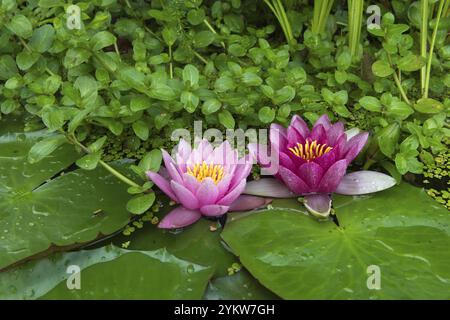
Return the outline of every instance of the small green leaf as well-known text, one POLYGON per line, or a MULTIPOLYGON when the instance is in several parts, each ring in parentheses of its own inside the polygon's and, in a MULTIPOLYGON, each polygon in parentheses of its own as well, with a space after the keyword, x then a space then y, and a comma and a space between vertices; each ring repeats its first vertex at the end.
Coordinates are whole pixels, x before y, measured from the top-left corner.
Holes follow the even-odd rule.
POLYGON ((284 86, 284 87, 276 91, 274 95, 273 100, 274 104, 279 105, 289 102, 295 97, 295 93, 296 93, 294 88, 290 86, 284 86))
POLYGON ((199 80, 199 74, 198 69, 194 66, 190 64, 189 64, 184 67, 182 75, 184 83, 189 85, 192 87, 197 85, 199 80))
POLYGON ((6 114, 12 113, 14 111, 20 107, 20 105, 16 100, 10 99, 5 99, 1 104, 0 109, 1 113, 6 114))
POLYGON ((116 42, 116 38, 114 35, 107 31, 101 31, 97 33, 90 39, 90 46, 93 51, 98 51, 104 48, 112 45, 116 42))
POLYGON ((85 170, 92 170, 96 168, 98 164, 98 163, 101 159, 101 152, 94 152, 84 156, 76 161, 77 166, 85 170))
POLYGON ((105 135, 100 138, 99 138, 94 142, 88 146, 88 149, 92 152, 96 152, 100 151, 107 139, 107 136, 105 135))
POLYGON ((33 34, 30 40, 29 46, 35 51, 41 53, 43 53, 49 50, 53 44, 55 37, 55 31, 51 25, 47 24, 44 25, 34 30, 33 34))
POLYGON ((372 66, 372 71, 374 74, 375 75, 379 77, 386 77, 392 74, 394 71, 391 67, 388 62, 380 60, 377 60, 372 66))
POLYGON ((218 115, 219 122, 226 128, 229 129, 234 129, 235 125, 235 121, 232 114, 227 110, 222 110, 218 115))
POLYGON ((17 65, 21 70, 25 71, 32 67, 39 59, 41 55, 38 53, 34 52, 30 52, 26 50, 17 54, 16 59, 17 65))
POLYGON ((236 86, 232 78, 228 76, 222 76, 216 80, 214 86, 217 92, 225 92, 229 90, 234 90, 236 86))
POLYGON ((150 108, 152 103, 149 97, 142 95, 133 95, 130 102, 130 108, 133 112, 137 112, 143 110, 149 109, 150 108))
POLYGON ((4 80, 5 81, 17 74, 18 72, 16 65, 16 63, 13 58, 9 55, 2 55, 0 58, 0 80, 4 80))
POLYGON ((168 46, 172 46, 175 42, 177 38, 177 35, 176 30, 172 27, 165 27, 162 31, 162 35, 165 42, 168 46))
POLYGON ((376 112, 381 112, 381 108, 382 108, 380 101, 379 102, 378 98, 371 96, 363 96, 359 101, 359 102, 363 108, 369 111, 376 112))
POLYGON ((392 157, 397 146, 398 141, 400 136, 400 127, 397 123, 393 123, 379 131, 377 135, 377 140, 381 151, 388 157, 392 157))
POLYGON ((189 113, 193 113, 196 109, 199 103, 199 99, 196 95, 191 92, 187 91, 183 91, 180 98, 181 103, 184 105, 185 110, 189 112, 189 113))
POLYGON ((91 52, 89 50, 82 48, 69 48, 66 52, 66 54, 63 60, 63 63, 65 67, 69 69, 77 66, 88 61, 91 56, 91 52))
POLYGON ((169 101, 174 99, 176 95, 173 89, 167 85, 163 84, 159 84, 152 86, 148 95, 156 99, 164 101, 169 101))
POLYGON ((193 25, 198 25, 202 23, 205 18, 205 12, 203 8, 199 8, 201 9, 193 9, 188 12, 187 17, 188 22, 193 25))
POLYGON ((242 75, 242 82, 248 86, 258 86, 262 84, 263 82, 263 80, 256 74, 252 72, 244 72, 242 75))
POLYGON ((203 103, 202 108, 202 113, 206 115, 212 114, 213 113, 219 110, 221 106, 221 102, 219 100, 212 98, 214 99, 209 99, 203 103))
POLYGON ((158 172, 159 171, 162 159, 162 155, 161 150, 157 149, 155 149, 145 154, 143 158, 140 161, 138 166, 145 172, 150 171, 154 172, 158 172))
POLYGON ((348 69, 351 65, 351 55, 349 51, 343 51, 337 58, 337 66, 339 70, 343 71, 348 69))
POLYGON ((408 71, 406 72, 416 71, 423 67, 425 64, 425 60, 424 58, 417 55, 411 54, 410 54, 398 60, 397 65, 398 68, 402 71, 408 71))
POLYGON ((42 120, 47 127, 50 131, 54 131, 59 129, 63 126, 64 122, 64 113, 60 108, 56 107, 48 107, 46 108, 45 108, 42 114, 42 120))
POLYGON ((215 40, 215 36, 211 31, 205 30, 207 31, 201 31, 195 34, 193 38, 193 43, 196 48, 203 48, 209 46, 215 40))
POLYGON ((400 119, 403 120, 407 118, 412 114, 414 113, 414 110, 406 103, 402 101, 398 100, 393 102, 387 106, 387 114, 391 116, 395 116, 395 117, 400 119))
POLYGON ((152 205, 155 199, 155 195, 152 191, 152 193, 137 196, 128 201, 126 207, 128 211, 134 214, 142 214, 148 210, 152 205))
POLYGON ((134 132, 141 140, 145 141, 148 139, 149 135, 149 127, 144 121, 140 120, 138 120, 132 124, 132 127, 134 132))
POLYGON ((22 38, 28 39, 27 38, 31 37, 32 33, 32 25, 28 18, 24 15, 18 14, 13 17, 10 22, 6 24, 6 27, 13 33, 22 38))
POLYGON ((408 173, 406 172, 410 172, 418 174, 422 173, 423 168, 423 164, 419 161, 418 161, 416 157, 408 156, 407 154, 399 153, 398 153, 395 158, 395 163, 396 167, 398 170, 402 175, 408 173))
POLYGON ((61 135, 54 135, 56 136, 51 136, 40 141, 33 145, 29 152, 28 157, 28 162, 32 164, 38 162, 44 158, 49 155, 58 148, 58 147, 67 142, 65 136, 61 135))
POLYGON ((444 105, 440 102, 434 99, 428 98, 422 98, 417 101, 414 105, 414 109, 421 113, 430 114, 438 113, 442 111, 444 109, 444 105))
POLYGON ((275 110, 270 108, 266 106, 266 107, 261 108, 258 113, 258 116, 261 122, 265 123, 269 123, 273 121, 275 117, 275 110))

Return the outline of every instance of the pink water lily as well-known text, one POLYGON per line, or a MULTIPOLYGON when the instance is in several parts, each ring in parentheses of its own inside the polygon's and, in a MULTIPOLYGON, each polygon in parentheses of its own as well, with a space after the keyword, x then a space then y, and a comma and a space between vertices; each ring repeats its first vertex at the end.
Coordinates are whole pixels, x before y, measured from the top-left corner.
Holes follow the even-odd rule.
POLYGON ((192 224, 203 216, 210 217, 218 217, 229 211, 244 211, 263 206, 268 203, 267 199, 254 196, 241 195, 246 185, 246 179, 251 170, 253 161, 247 156, 239 159, 237 150, 233 149, 227 141, 215 148, 206 140, 201 140, 194 149, 184 140, 180 140, 174 159, 163 149, 162 153, 165 167, 157 173, 151 171, 147 172, 148 177, 167 195, 174 201, 182 205, 173 210, 163 218, 159 225, 160 228, 179 228, 192 224))
MULTIPOLYGON (((306 207, 312 214, 324 217, 329 215, 331 208, 331 193, 337 193, 356 195, 370 193, 386 189, 395 185, 396 181, 391 177, 382 173, 370 171, 362 171, 346 174, 347 167, 363 148, 368 138, 368 133, 355 130, 344 131, 344 126, 342 122, 332 124, 327 115, 321 116, 310 130, 304 120, 296 114, 292 119, 288 129, 273 123, 270 128, 270 151, 278 157, 279 163, 278 170, 274 175, 277 180, 266 178, 248 183, 245 193, 254 195, 275 197, 304 196, 304 203, 306 207)), ((255 156, 262 167, 268 166, 268 157, 262 150, 266 149, 256 144, 250 144, 249 149, 255 156)))

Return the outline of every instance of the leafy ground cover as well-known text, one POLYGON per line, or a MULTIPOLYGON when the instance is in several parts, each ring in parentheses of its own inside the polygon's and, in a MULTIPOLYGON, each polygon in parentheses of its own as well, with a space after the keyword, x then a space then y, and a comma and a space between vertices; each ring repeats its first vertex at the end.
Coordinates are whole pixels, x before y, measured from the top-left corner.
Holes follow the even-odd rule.
MULTIPOLYGON (((63 0, 5 1, 0 1, 0 252, 0 297, 26 299, 84 298, 247 299, 367 299, 449 299, 449 183, 448 164, 450 87, 449 0, 375 1, 381 16, 366 23, 367 1, 243 1, 235 0, 137 1, 100 0, 76 3, 80 15, 63 0), (300 115, 311 125, 323 114, 350 127, 370 132, 368 142, 349 170, 376 170, 393 176, 399 185, 371 196, 333 196, 333 217, 321 222, 307 214, 297 199, 276 200, 265 209, 200 220, 195 225, 179 230, 161 230, 156 226, 175 205, 146 177, 146 171, 158 172, 162 161, 161 148, 169 150, 176 144, 170 139, 174 129, 185 128, 193 132, 194 121, 202 120, 201 129, 261 129, 276 123, 287 127, 293 115, 300 115), (69 290, 66 285, 68 264, 81 265, 83 290, 69 290), (382 271, 382 290, 367 290, 367 267, 377 265, 382 271), (136 291, 127 291, 126 283, 136 283, 136 291)), ((255 164, 249 179, 259 180, 260 168, 255 164)))

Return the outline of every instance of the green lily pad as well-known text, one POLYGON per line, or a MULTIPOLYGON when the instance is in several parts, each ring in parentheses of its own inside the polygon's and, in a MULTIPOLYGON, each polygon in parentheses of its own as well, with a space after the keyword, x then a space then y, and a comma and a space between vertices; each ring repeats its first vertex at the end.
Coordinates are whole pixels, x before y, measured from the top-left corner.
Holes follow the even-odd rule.
POLYGON ((126 211, 125 205, 129 197, 126 191, 126 186, 101 168, 89 172, 81 170, 77 170, 50 180, 54 176, 72 164, 79 156, 71 145, 63 145, 42 161, 32 164, 27 162, 28 151, 34 143, 48 134, 43 132, 11 133, 0 135, 0 270, 21 260, 56 247, 64 247, 91 241, 102 235, 111 234, 124 226, 129 221, 129 215, 126 211))
POLYGON ((211 275, 212 269, 179 259, 169 253, 164 249, 152 251, 131 251, 110 246, 97 249, 58 254, 36 261, 30 261, 15 269, 0 274, 0 299, 145 299, 200 299, 211 275), (79 289, 66 284, 74 284, 73 273, 79 271, 79 289), (70 269, 76 265, 78 269, 70 269))
POLYGON ((220 229, 213 231, 209 230, 211 225, 217 226, 215 222, 202 219, 194 224, 179 231, 173 231, 160 229, 150 223, 146 223, 142 229, 138 229, 129 236, 120 236, 114 238, 113 243, 119 246, 124 242, 131 241, 127 249, 142 250, 155 250, 161 248, 165 248, 171 253, 182 259, 188 260, 202 265, 214 267, 216 276, 222 276, 227 274, 227 270, 236 260, 235 256, 225 249, 220 238, 220 229))
POLYGON ((279 299, 279 298, 263 286, 244 269, 233 275, 220 277, 214 279, 209 283, 207 291, 205 292, 204 299, 209 300, 270 300, 279 299))
POLYGON ((273 292, 285 299, 450 299, 450 293, 450 229, 450 213, 427 196, 424 191, 404 183, 386 191, 363 197, 335 196, 334 205, 340 227, 330 221, 321 222, 294 209, 277 208, 235 218, 227 224, 222 236, 252 275, 273 292))

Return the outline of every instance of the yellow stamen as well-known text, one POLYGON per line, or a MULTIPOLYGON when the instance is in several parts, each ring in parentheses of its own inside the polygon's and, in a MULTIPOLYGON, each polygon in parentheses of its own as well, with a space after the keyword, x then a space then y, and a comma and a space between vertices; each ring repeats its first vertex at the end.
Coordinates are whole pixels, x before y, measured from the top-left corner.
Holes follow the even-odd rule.
POLYGON ((204 160, 201 165, 198 163, 192 166, 187 168, 187 173, 191 175, 197 179, 197 181, 201 182, 205 179, 207 178, 211 178, 216 185, 223 177, 224 175, 224 170, 223 166, 219 165, 210 164, 208 165, 204 160))
POLYGON ((297 143, 295 147, 288 148, 294 155, 308 161, 315 159, 331 151, 333 148, 325 144, 320 144, 315 140, 311 142, 311 141, 307 140, 304 144, 297 143))

